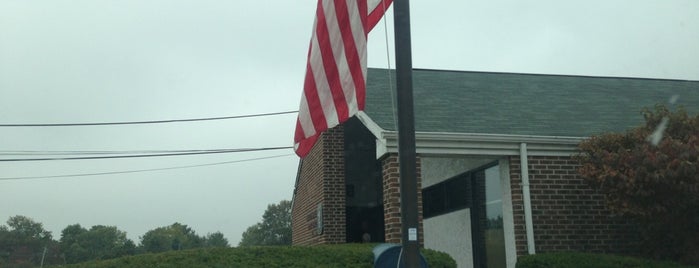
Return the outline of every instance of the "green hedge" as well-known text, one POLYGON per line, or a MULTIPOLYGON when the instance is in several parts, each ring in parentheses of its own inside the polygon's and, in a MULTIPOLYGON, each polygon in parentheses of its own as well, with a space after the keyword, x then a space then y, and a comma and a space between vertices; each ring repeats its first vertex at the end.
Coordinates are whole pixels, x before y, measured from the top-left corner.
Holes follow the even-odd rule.
POLYGON ((633 268, 637 267, 650 268, 690 268, 694 266, 684 266, 676 263, 656 261, 631 257, 611 255, 582 253, 563 252, 561 253, 549 253, 523 256, 519 257, 516 267, 521 268, 587 268, 591 267, 600 268, 633 268))
MULTIPOLYGON (((157 267, 155 268, 178 267, 198 268, 203 267, 358 267, 373 267, 373 255, 372 250, 375 244, 347 244, 343 245, 307 246, 285 246, 222 248, 212 248, 165 252, 157 254, 146 254, 124 257, 116 259, 88 262, 66 266, 72 268, 89 267, 102 268, 157 267)), ((447 254, 431 250, 423 249, 422 253, 431 267, 437 268, 444 267, 456 267, 455 261, 447 254)))

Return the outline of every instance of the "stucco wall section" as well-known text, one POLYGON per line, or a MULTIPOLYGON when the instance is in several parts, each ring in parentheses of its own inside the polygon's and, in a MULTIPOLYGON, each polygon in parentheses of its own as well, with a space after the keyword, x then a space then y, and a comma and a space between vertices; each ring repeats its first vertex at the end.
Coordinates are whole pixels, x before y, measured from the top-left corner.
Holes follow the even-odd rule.
POLYGON ((471 236, 470 213, 470 208, 457 211, 424 220, 425 238, 425 247, 447 253, 457 262, 457 267, 472 267, 473 263, 471 236))
POLYGON ((456 157, 434 157, 422 156, 422 184, 425 188, 433 185, 473 169, 496 161, 495 158, 456 157))
MULTIPOLYGON (((464 209, 435 217, 426 219, 424 223, 425 231, 425 247, 436 250, 446 252, 452 256, 457 262, 458 267, 471 267, 473 264, 471 226, 471 220, 470 209, 464 209)), ((423 187, 428 187, 466 172, 479 167, 497 161, 493 158, 469 157, 436 157, 422 156, 422 179, 423 187)))

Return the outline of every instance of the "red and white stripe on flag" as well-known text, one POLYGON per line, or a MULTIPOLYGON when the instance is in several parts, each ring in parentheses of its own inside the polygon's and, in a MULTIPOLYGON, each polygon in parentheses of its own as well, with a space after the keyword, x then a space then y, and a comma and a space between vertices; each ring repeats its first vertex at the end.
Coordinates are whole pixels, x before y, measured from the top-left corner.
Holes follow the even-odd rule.
POLYGON ((367 59, 366 45, 368 32, 378 23, 392 1, 388 0, 318 0, 316 15, 308 56, 304 86, 294 138, 294 146, 296 154, 302 157, 308 154, 318 138, 320 133, 345 121, 364 108, 365 98, 367 59))

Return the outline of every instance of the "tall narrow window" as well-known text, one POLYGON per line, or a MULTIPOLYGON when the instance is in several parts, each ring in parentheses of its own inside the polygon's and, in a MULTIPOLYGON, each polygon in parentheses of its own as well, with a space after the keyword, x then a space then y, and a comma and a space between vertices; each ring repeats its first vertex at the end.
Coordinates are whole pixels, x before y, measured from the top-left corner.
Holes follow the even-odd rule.
POLYGON ((505 243, 504 236, 503 220, 502 197, 502 189, 499 171, 499 166, 493 166, 485 170, 485 211, 486 221, 484 226, 486 262, 488 268, 495 268, 506 267, 505 243))

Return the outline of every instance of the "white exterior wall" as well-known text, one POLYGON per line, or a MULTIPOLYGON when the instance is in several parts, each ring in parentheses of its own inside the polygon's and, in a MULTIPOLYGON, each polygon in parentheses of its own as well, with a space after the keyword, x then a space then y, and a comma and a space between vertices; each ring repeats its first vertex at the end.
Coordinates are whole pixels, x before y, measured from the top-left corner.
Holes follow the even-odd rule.
POLYGON ((444 252, 450 255, 456 262, 458 267, 473 267, 472 245, 471 241, 470 210, 465 209, 423 220, 424 236, 424 244, 426 248, 432 249, 444 252))
MULTIPOLYGON (((473 267, 472 244, 470 218, 470 209, 461 210, 438 216, 423 220, 424 236, 424 243, 426 248, 432 249, 444 252, 448 254, 457 261, 457 267, 473 267)), ((472 158, 438 157, 429 157, 421 156, 422 187, 425 188, 470 170, 496 161, 496 159, 472 158)))
POLYGON ((454 157, 436 157, 422 156, 421 154, 421 163, 422 189, 438 183, 455 176, 476 168, 493 162, 497 160, 496 158, 468 158, 464 157, 460 158, 454 157))
MULTIPOLYGON (((517 258, 514 237, 514 227, 509 168, 509 161, 505 159, 478 157, 432 157, 421 155, 422 188, 428 187, 468 171, 493 162, 498 161, 500 172, 500 180, 502 188, 503 224, 505 236, 507 267, 515 267, 517 258)), ((473 267, 472 244, 470 217, 470 209, 464 209, 446 214, 430 218, 423 221, 425 247, 447 253, 457 261, 457 267, 473 267)))

